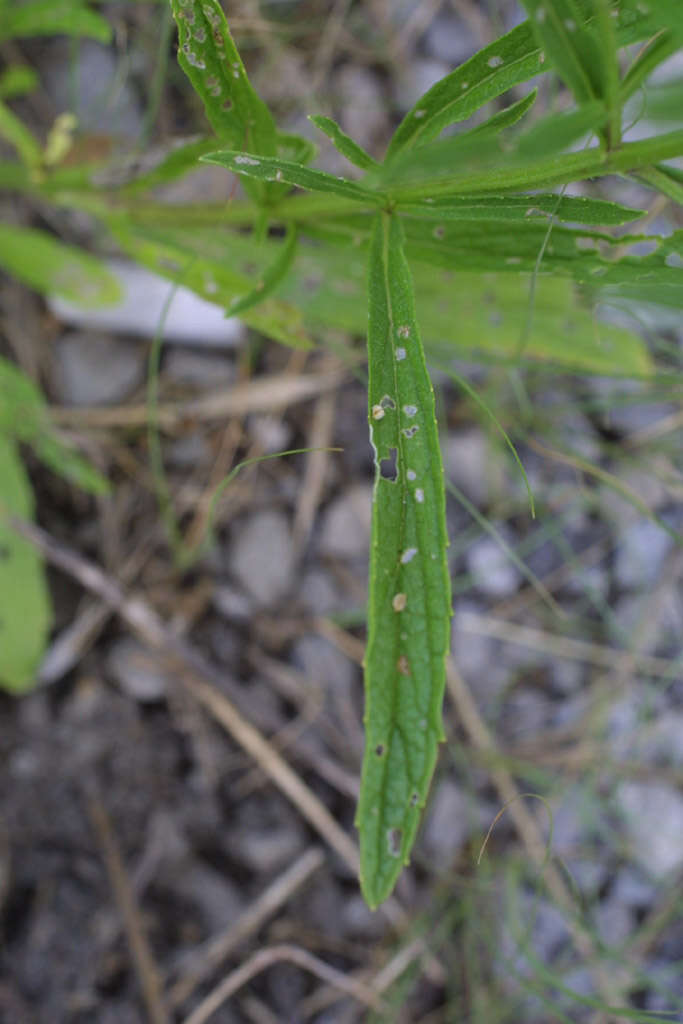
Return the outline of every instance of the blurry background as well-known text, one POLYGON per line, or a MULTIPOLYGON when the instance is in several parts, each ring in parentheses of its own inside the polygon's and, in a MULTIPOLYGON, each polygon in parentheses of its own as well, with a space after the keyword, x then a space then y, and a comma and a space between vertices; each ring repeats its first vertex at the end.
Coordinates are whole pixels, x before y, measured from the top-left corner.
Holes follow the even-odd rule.
MULTIPOLYGON (((349 866, 255 763, 220 725, 220 709, 199 708, 184 685, 185 669, 149 649, 67 574, 50 570, 55 629, 37 690, 20 700, 0 696, 0 925, 2 932, 0 1019, 8 1024, 161 1021, 347 1024, 356 1020, 533 1024, 627 1019, 595 1008, 619 1004, 683 1019, 683 676, 681 669, 683 491, 680 321, 640 310, 637 326, 653 361, 648 379, 582 375, 528 361, 476 363, 449 347, 432 352, 448 480, 454 664, 445 706, 447 734, 412 866, 402 876, 391 913, 367 911, 349 866), (255 969, 212 1016, 188 1017, 205 995, 260 949, 285 946, 255 969), (521 473, 491 423, 451 376, 454 370, 476 388, 514 440, 534 491, 537 515, 533 521, 521 473)), ((169 285, 154 306, 155 283, 126 264, 133 310, 96 325, 0 276, 0 348, 46 392, 59 427, 113 482, 110 498, 89 498, 26 456, 42 527, 149 602, 182 639, 200 649, 216 668, 215 688, 255 724, 351 838, 362 743, 362 658, 373 462, 367 430, 361 337, 323 329, 312 354, 284 348, 199 303, 172 303, 158 381, 163 465, 168 493, 188 543, 202 537, 215 484, 239 461, 292 447, 343 448, 260 462, 241 471, 218 503, 214 543, 188 571, 174 565, 158 508, 159 463, 150 458, 145 385, 150 344, 169 285)), ((315 137, 307 113, 326 113, 378 158, 400 117, 431 84, 522 18, 517 3, 500 0, 310 0, 230 4, 230 25, 255 86, 282 126, 315 137)), ((113 46, 57 37, 0 44, 0 62, 33 65, 41 86, 13 107, 41 138, 65 109, 79 115, 78 158, 108 156, 114 177, 155 158, 172 139, 206 131, 203 114, 175 60, 175 35, 164 3, 102 4, 115 30, 113 46)), ((90 218, 0 196, 1 220, 47 227, 67 241, 120 257, 90 218)), ((683 225, 680 209, 633 184, 610 181, 594 193, 651 211, 646 229, 664 233, 683 225)), ((235 185, 220 168, 206 167, 162 192, 173 202, 224 200, 235 185)), ((342 174, 349 169, 321 136, 318 165, 342 174)), ((554 78, 543 77, 539 105, 564 102, 554 78)), ((683 71, 675 58, 659 73, 677 83, 683 71)))

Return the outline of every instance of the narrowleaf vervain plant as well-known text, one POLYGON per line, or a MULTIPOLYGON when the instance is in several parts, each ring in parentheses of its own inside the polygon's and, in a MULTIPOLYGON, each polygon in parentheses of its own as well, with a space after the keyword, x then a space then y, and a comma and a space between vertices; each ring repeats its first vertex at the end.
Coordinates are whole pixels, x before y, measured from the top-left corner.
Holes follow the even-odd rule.
MULTIPOLYGON (((310 166, 316 151, 308 140, 278 130, 272 115, 251 85, 218 0, 170 0, 178 31, 178 59, 203 104, 213 135, 176 147, 156 166, 115 182, 101 169, 49 160, 8 109, 0 106, 0 131, 17 151, 18 161, 0 162, 0 185, 58 206, 86 210, 104 223, 125 253, 171 280, 179 282, 287 346, 309 347, 315 331, 330 327, 368 336, 368 422, 375 458, 365 683, 365 749, 357 822, 360 834, 362 891, 372 908, 387 898, 409 857, 437 758, 451 610, 443 474, 433 395, 424 355, 455 349, 501 361, 538 360, 569 370, 645 377, 652 371, 648 353, 636 334, 595 318, 597 303, 636 301, 680 309, 683 304, 683 231, 666 237, 614 234, 613 229, 642 217, 643 211, 599 198, 564 194, 571 183, 613 175, 633 178, 676 202, 683 200, 683 176, 674 161, 683 155, 683 129, 669 130, 624 143, 625 106, 658 66, 683 44, 683 16, 666 0, 523 0, 529 19, 479 52, 431 88, 402 119, 380 163, 325 115, 310 120, 362 174, 342 178, 310 166), (150 191, 193 170, 199 161, 220 165, 240 178, 246 196, 226 204, 163 205, 150 191), (518 96, 523 84, 549 71, 558 75, 574 98, 573 108, 535 118, 536 88, 518 96), (442 132, 506 97, 512 88, 517 94, 475 126, 443 138, 442 132), (490 291, 507 318, 491 331, 490 291), (653 251, 638 256, 635 245, 648 240, 653 251)), ((0 240, 0 264, 46 292, 65 282, 48 260, 43 271, 0 240)), ((89 267, 93 301, 105 301, 112 281, 89 267)), ((673 100, 653 91, 656 102, 669 111, 673 100)))

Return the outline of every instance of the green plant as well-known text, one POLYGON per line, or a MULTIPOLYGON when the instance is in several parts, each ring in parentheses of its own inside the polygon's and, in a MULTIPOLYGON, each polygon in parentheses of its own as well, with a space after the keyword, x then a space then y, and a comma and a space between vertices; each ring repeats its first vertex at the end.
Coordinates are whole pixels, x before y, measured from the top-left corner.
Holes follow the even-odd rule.
MULTIPOLYGON (((542 361, 563 369, 646 378, 653 371, 648 352, 637 334, 597 319, 597 306, 632 300, 681 308, 683 236, 616 235, 611 229, 639 218, 644 213, 604 199, 564 195, 571 182, 614 175, 633 177, 679 203, 683 197, 683 176, 669 161, 683 155, 683 130, 666 131, 635 142, 622 142, 623 106, 683 40, 683 21, 666 0, 525 0, 530 20, 493 42, 429 90, 403 118, 380 164, 325 116, 311 120, 364 176, 342 178, 310 167, 315 149, 303 138, 278 131, 272 115, 252 87, 217 0, 171 0, 179 34, 179 60, 200 98, 214 134, 176 148, 156 167, 115 188, 98 183, 92 167, 47 162, 15 126, 4 130, 24 163, 0 163, 0 185, 63 207, 87 210, 107 226, 125 253, 241 317, 249 325, 286 345, 310 346, 313 333, 330 327, 368 336, 369 422, 376 463, 366 658, 366 748, 358 816, 363 894, 372 907, 386 899, 410 854, 437 757, 450 612, 443 477, 432 391, 422 345, 437 356, 447 337, 453 348, 499 362, 542 361), (228 203, 166 206, 150 197, 150 190, 195 168, 198 160, 219 164, 240 177, 247 198, 228 203), (532 120, 535 90, 454 137, 440 134, 536 76, 555 71, 574 96, 575 108, 532 120), (647 240, 654 249, 639 256, 635 246, 647 240), (503 322, 492 329, 490 318, 504 309, 503 322)), ((49 279, 33 280, 25 261, 0 260, 35 287, 54 288, 49 279)))

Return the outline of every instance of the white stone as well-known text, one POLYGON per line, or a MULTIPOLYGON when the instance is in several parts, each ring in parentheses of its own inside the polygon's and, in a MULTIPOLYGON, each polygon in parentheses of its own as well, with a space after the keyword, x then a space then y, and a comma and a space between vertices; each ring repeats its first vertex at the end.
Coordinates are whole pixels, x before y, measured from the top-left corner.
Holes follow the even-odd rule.
POLYGON ((359 484, 350 488, 330 504, 324 515, 320 540, 320 549, 322 553, 343 558, 367 557, 369 548, 372 504, 372 486, 359 484))
MULTIPOLYGON (((55 318, 68 324, 149 338, 156 337, 173 283, 166 279, 132 263, 118 260, 106 262, 107 269, 118 279, 123 295, 122 300, 114 305, 92 309, 83 309, 57 296, 48 296, 48 305, 55 318)), ((238 318, 226 318, 222 307, 203 299, 187 288, 177 286, 164 320, 164 340, 204 346, 231 348, 241 344, 246 335, 244 326, 238 318)))
POLYGON ((272 605, 281 599, 291 587, 294 559, 290 531, 286 516, 279 511, 269 510, 251 515, 234 537, 230 545, 229 568, 253 600, 260 606, 272 605))
POLYGON ((658 878, 672 876, 683 867, 683 794, 673 786, 662 782, 646 782, 624 781, 619 784, 616 794, 616 802, 623 815, 625 829, 635 857, 649 875, 658 878))
POLYGON ((499 598, 509 596, 517 590, 520 580, 520 574, 498 543, 493 538, 485 536, 473 544, 468 550, 465 557, 468 570, 474 578, 476 587, 483 593, 491 597, 499 598))

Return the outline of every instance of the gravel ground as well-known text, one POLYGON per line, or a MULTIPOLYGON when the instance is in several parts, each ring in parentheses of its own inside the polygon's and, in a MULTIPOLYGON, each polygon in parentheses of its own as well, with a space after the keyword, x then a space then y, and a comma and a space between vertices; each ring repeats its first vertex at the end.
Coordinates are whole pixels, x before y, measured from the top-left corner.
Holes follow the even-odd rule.
MULTIPOLYGON (((670 532, 683 530, 680 402, 653 386, 528 370, 516 380, 507 370, 457 363, 514 435, 539 506, 532 521, 518 468, 466 396, 436 376, 446 472, 467 502, 448 497, 455 665, 446 702, 446 738, 415 855, 387 911, 367 911, 351 868, 354 808, 362 746, 362 659, 372 476, 364 387, 330 351, 302 355, 258 339, 236 324, 204 346, 198 311, 179 309, 163 350, 161 404, 200 400, 197 417, 178 417, 161 435, 168 482, 185 537, 194 542, 205 527, 211 489, 237 461, 291 447, 342 448, 262 462, 238 474, 220 502, 213 541, 187 571, 175 566, 163 532, 149 467, 144 405, 149 336, 122 322, 89 326, 6 280, 0 281, 1 347, 41 381, 64 429, 116 484, 110 500, 86 498, 28 459, 43 529, 161 617, 161 641, 136 605, 114 614, 81 586, 77 571, 50 570, 56 624, 38 690, 19 701, 0 697, 0 907, 2 934, 0 1021, 12 1024, 122 1023, 208 1020, 190 1013, 227 977, 235 987, 209 1019, 215 1024, 282 1021, 346 1024, 360 1020, 537 1024, 626 1019, 592 1010, 590 999, 683 1017, 683 685, 681 647, 683 554, 670 532), (201 400, 216 391, 245 396, 240 409, 216 417, 201 400), (601 477, 556 456, 570 438, 572 452, 600 468, 601 477), (258 729, 259 743, 241 739, 236 715, 258 729), (519 386, 530 410, 520 426, 519 386), (300 788, 287 796, 288 769, 300 788)), ((475 3, 311 3, 264 4, 269 32, 258 31, 256 4, 237 4, 235 29, 261 92, 297 130, 311 94, 364 145, 379 154, 395 120, 429 84, 491 37, 492 19, 475 3)), ((156 12, 113 12, 131 32, 128 49, 81 44, 78 82, 85 130, 100 133, 103 105, 113 133, 130 140, 144 125, 145 56, 154 51, 156 12)), ((38 123, 64 107, 69 47, 47 41, 24 51, 40 68, 46 99, 32 112, 38 123)), ((159 115, 160 135, 197 128, 173 71, 159 115)), ((655 351, 680 364, 681 326, 651 324, 647 336, 655 351)), ((498 3, 492 23, 509 28, 519 16, 514 3, 498 3)), ((183 186, 186 201, 217 185, 212 175, 183 186)), ((88 237, 91 226, 67 223, 67 235, 88 237)), ((323 148, 321 165, 335 167, 335 157, 323 148)))

